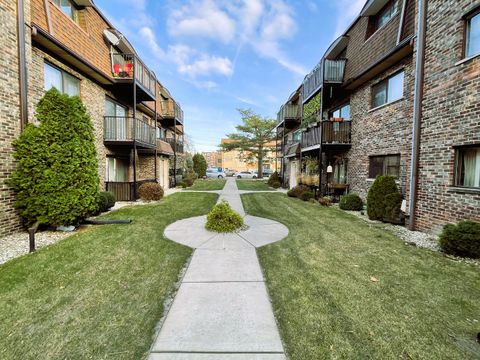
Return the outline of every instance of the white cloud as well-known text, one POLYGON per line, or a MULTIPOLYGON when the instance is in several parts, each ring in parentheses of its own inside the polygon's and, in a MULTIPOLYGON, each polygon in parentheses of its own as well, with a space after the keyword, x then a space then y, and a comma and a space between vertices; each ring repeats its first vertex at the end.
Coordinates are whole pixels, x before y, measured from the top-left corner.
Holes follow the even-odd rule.
POLYGON ((182 64, 178 67, 178 71, 182 74, 185 74, 193 78, 195 78, 200 75, 203 76, 213 74, 228 76, 233 73, 233 66, 231 62, 228 58, 213 56, 206 54, 202 54, 199 58, 190 63, 186 63, 182 64))
POLYGON ((365 3, 365 0, 336 0, 334 3, 338 13, 333 39, 337 38, 344 33, 347 28, 359 14, 365 3))
POLYGON ((199 36, 219 40, 224 43, 228 43, 233 40, 235 32, 235 23, 226 12, 220 9, 214 1, 210 0, 204 0, 200 1, 196 0, 189 3, 173 11, 170 15, 167 24, 168 30, 171 35, 179 37, 197 37, 199 36))

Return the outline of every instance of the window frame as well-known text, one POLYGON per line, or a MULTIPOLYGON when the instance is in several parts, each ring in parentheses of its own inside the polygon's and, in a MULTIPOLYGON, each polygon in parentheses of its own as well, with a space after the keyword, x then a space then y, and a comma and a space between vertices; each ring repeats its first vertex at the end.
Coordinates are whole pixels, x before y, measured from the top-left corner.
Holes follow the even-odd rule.
POLYGON ((333 118, 335 117, 334 114, 336 111, 339 111, 340 116, 339 117, 344 119, 345 121, 349 121, 351 120, 350 111, 351 111, 350 102, 346 102, 335 108, 329 112, 329 118, 333 118), (348 106, 349 108, 349 117, 348 119, 344 117, 343 118, 342 110, 348 106))
POLYGON ((480 50, 478 53, 474 54, 468 54, 469 41, 469 37, 471 24, 471 20, 477 16, 480 16, 480 6, 476 6, 474 9, 463 16, 463 40, 462 59, 468 59, 480 56, 480 50))
POLYGON ((374 26, 374 33, 385 26, 387 24, 399 13, 399 0, 391 0, 375 15, 374 26), (379 20, 381 16, 381 15, 385 14, 387 10, 394 7, 395 5, 395 10, 383 24, 379 25, 379 20))
POLYGON ((79 10, 74 2, 70 0, 66 0, 70 5, 72 9, 72 16, 64 11, 63 7, 61 4, 62 0, 53 0, 53 4, 62 11, 63 15, 64 14, 73 21, 77 24, 79 23, 79 10))
POLYGON ((376 83, 371 86, 371 110, 376 109, 381 107, 395 102, 400 100, 404 98, 405 88, 405 70, 401 69, 384 79, 376 83), (403 74, 402 85, 402 96, 396 99, 392 100, 389 99, 389 94, 390 80, 401 74, 403 74), (374 101, 375 97, 375 89, 376 89, 384 84, 386 84, 385 89, 386 95, 386 99, 385 103, 379 105, 375 105, 374 101))
POLYGON ((55 65, 47 61, 44 61, 44 90, 48 92, 51 88, 47 89, 46 86, 46 73, 45 69, 47 66, 55 70, 59 71, 59 72, 61 76, 61 84, 62 88, 57 90, 63 94, 66 94, 70 96, 81 96, 81 79, 75 76, 55 65), (72 95, 66 92, 65 89, 65 77, 69 77, 78 81, 78 94, 72 95))
MULTIPOLYGON (((454 187, 468 189, 473 189, 480 190, 480 179, 478 185, 479 186, 467 186, 459 183, 460 178, 462 177, 460 173, 459 165, 460 158, 460 152, 471 149, 476 149, 480 157, 480 144, 472 144, 474 145, 459 146, 453 147, 454 153, 454 164, 453 181, 452 186, 454 187)), ((480 163, 480 160, 477 160, 477 163, 480 163)), ((480 164, 479 166, 479 172, 480 170, 480 164)))
POLYGON ((374 155, 369 155, 369 159, 368 178, 370 179, 374 179, 378 176, 383 176, 387 175, 396 177, 395 178, 395 180, 399 180, 401 175, 400 173, 401 167, 401 154, 397 153, 396 154, 374 155), (396 164, 398 176, 391 175, 387 173, 387 168, 385 160, 387 158, 393 158, 391 157, 395 157, 398 159, 396 164), (372 172, 372 160, 375 159, 379 159, 379 158, 383 159, 382 164, 382 172, 379 174, 374 175, 372 172))

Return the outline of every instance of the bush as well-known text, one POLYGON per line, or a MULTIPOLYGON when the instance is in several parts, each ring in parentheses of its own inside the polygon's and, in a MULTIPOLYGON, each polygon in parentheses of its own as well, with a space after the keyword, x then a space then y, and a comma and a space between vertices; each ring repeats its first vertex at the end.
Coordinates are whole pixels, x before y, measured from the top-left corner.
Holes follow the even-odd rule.
POLYGON ((277 171, 276 171, 272 173, 272 174, 269 178, 267 184, 271 187, 275 188, 279 188, 281 185, 280 179, 279 175, 277 171))
POLYGON ((319 199, 319 201, 320 205, 325 206, 331 206, 332 202, 332 199, 328 196, 326 196, 319 199))
POLYGON ((183 188, 183 189, 187 188, 187 184, 183 181, 179 182, 179 184, 178 182, 177 187, 179 186, 183 188))
POLYGON ((223 201, 214 206, 214 207, 207 216, 207 222, 205 226, 207 230, 223 233, 233 232, 240 228, 244 225, 243 218, 237 213, 231 209, 230 205, 225 201, 223 201))
POLYGON ((115 205, 116 200, 114 194, 110 192, 100 192, 99 197, 98 210, 99 212, 103 212, 107 211, 115 205))
POLYGON ((297 186, 296 186, 287 192, 287 195, 291 197, 295 197, 299 198, 303 192, 310 192, 310 188, 307 186, 303 185, 299 185, 297 186))
POLYGON ((369 219, 374 220, 380 220, 382 221, 387 218, 386 209, 385 197, 390 194, 395 193, 399 193, 395 182, 395 178, 391 176, 378 176, 375 180, 370 189, 367 196, 367 212, 369 219))
POLYGON ((472 221, 467 220, 461 221, 456 225, 450 224, 445 225, 440 236, 440 245, 443 251, 446 253, 458 256, 476 258, 480 258, 480 223, 472 221))
POLYGON ((164 195, 164 191, 161 185, 155 182, 149 182, 142 184, 139 188, 139 195, 142 200, 147 201, 156 201, 160 200, 163 196, 164 195))
POLYGON ((397 192, 385 195, 385 213, 384 220, 390 222, 397 223, 402 221, 401 207, 402 201, 402 195, 397 192))
POLYGON ((202 154, 196 153, 193 157, 193 169, 196 174, 201 178, 205 176, 206 176, 207 164, 206 160, 202 154))
POLYGON ((301 192, 300 199, 304 201, 308 201, 314 198, 314 196, 313 192, 309 191, 306 191, 302 193, 301 192))
POLYGON ((8 184, 16 190, 16 207, 27 227, 36 223, 54 226, 72 224, 97 212, 99 199, 99 187, 98 166, 96 154, 94 131, 91 119, 79 97, 72 97, 59 93, 55 88, 47 91, 36 107, 36 116, 40 126, 29 124, 14 143, 15 150, 13 155, 17 162, 17 168, 12 174, 8 184))
POLYGON ((194 179, 191 177, 188 176, 183 179, 183 183, 185 184, 185 187, 189 187, 193 186, 194 182, 194 179))
POLYGON ((350 193, 343 196, 342 197, 339 204, 339 207, 344 210, 350 210, 359 211, 363 209, 363 203, 362 199, 358 195, 354 193, 350 193))

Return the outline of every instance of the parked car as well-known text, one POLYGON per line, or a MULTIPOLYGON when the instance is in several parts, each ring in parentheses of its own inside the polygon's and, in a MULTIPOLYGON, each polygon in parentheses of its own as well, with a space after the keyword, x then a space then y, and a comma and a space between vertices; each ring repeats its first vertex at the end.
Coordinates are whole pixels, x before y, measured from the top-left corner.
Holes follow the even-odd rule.
POLYGON ((236 173, 238 171, 234 170, 229 169, 225 170, 225 173, 227 177, 233 177, 236 173))
POLYGON ((207 169, 206 172, 206 178, 215 178, 222 179, 226 177, 226 174, 222 171, 217 170, 219 169, 207 169))
POLYGON ((255 179, 258 177, 256 173, 252 171, 240 171, 242 172, 237 172, 234 176, 238 179, 255 179))
POLYGON ((262 174, 263 172, 263 177, 270 177, 273 173, 274 171, 271 169, 263 169, 262 174))

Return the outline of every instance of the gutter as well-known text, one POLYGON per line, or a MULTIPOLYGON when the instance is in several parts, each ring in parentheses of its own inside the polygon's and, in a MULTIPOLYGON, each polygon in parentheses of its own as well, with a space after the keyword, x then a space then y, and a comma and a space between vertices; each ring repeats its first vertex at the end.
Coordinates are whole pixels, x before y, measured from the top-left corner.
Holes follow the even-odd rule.
POLYGON ((19 68, 19 80, 20 114, 20 120, 21 130, 23 130, 28 122, 28 92, 26 56, 26 53, 25 36, 26 38, 25 25, 24 0, 17 0, 17 30, 18 46, 19 68))
POLYGON ((419 154, 421 135, 421 128, 422 106, 423 96, 424 74, 425 49, 426 37, 426 20, 428 5, 426 0, 418 0, 418 24, 416 50, 416 61, 415 74, 414 97, 412 135, 411 170, 409 192, 409 204, 408 208, 409 222, 409 230, 415 230, 415 219, 416 202, 418 186, 418 176, 419 154))

